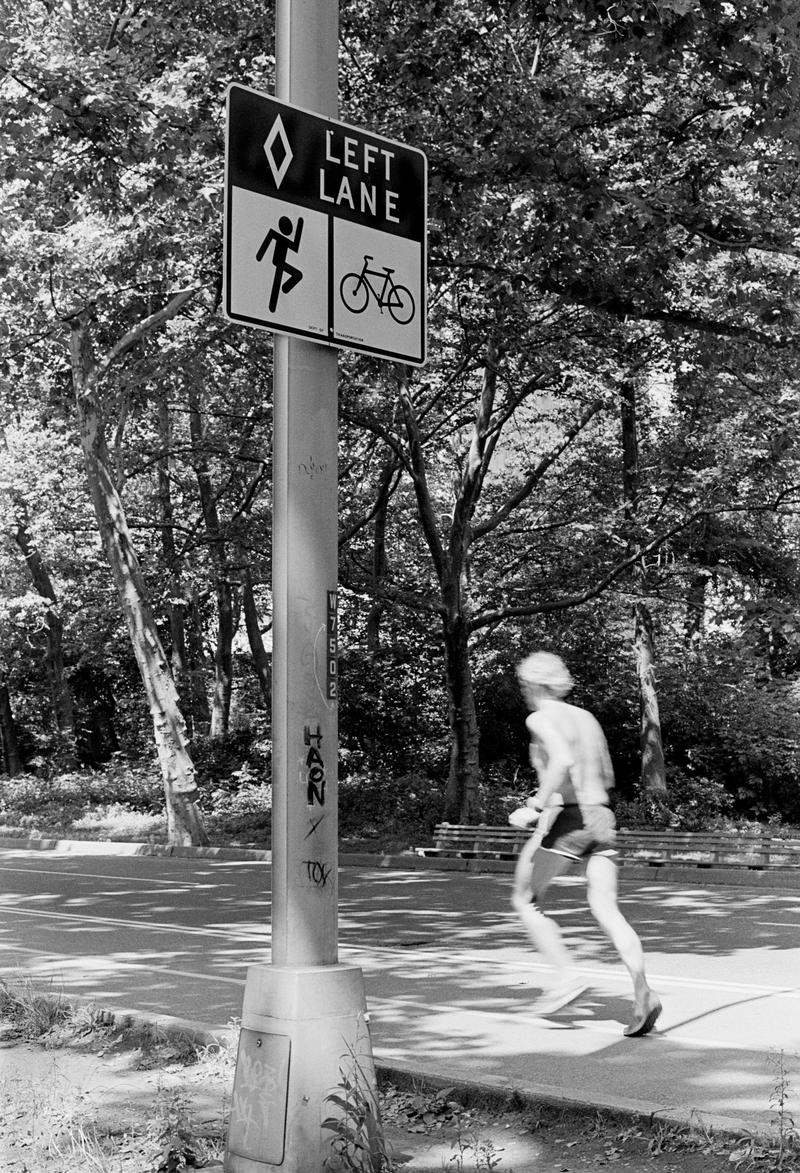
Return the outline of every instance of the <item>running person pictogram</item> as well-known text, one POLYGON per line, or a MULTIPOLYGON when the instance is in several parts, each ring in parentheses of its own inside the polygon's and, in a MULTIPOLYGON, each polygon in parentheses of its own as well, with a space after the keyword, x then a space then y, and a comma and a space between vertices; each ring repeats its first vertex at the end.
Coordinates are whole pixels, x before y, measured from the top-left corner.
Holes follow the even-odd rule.
POLYGON ((272 263, 275 269, 269 303, 269 313, 275 313, 279 295, 288 293, 292 289, 302 280, 303 272, 287 262, 288 251, 298 252, 304 224, 303 218, 299 216, 294 231, 291 219, 283 215, 278 221, 278 231, 270 227, 256 255, 256 261, 260 262, 273 242, 272 263))

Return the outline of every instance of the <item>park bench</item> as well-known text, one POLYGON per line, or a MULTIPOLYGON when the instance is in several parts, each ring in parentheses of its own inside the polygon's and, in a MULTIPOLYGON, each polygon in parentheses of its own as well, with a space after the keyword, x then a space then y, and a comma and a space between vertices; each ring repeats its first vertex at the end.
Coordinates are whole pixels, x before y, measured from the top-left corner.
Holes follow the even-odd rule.
MULTIPOLYGON (((618 834, 618 846, 622 862, 638 863, 656 868, 672 863, 701 868, 730 867, 757 869, 800 868, 800 839, 783 839, 765 834, 736 834, 721 832, 689 832, 669 830, 620 830, 618 834)), ((473 859, 514 860, 529 836, 528 832, 509 826, 480 825, 472 826, 442 822, 434 828, 434 846, 414 848, 419 856, 473 859)))

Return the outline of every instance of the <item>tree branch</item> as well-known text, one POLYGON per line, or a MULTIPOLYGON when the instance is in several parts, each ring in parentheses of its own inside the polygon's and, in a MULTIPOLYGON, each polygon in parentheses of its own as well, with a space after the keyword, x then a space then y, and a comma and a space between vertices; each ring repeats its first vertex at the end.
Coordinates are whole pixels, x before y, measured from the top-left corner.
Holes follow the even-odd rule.
POLYGON ((427 480, 424 457, 417 419, 411 394, 408 376, 404 375, 400 378, 399 395, 409 444, 410 470, 416 494, 420 521, 440 582, 445 572, 445 558, 427 480))
POLYGON ((347 545, 358 532, 367 526, 378 513, 387 503, 395 493, 402 477, 402 470, 398 468, 399 461, 394 451, 390 450, 391 456, 381 475, 380 487, 374 504, 367 513, 361 515, 351 524, 340 531, 338 539, 338 545, 340 549, 347 545))
POLYGON ((566 433, 562 440, 547 453, 531 471, 516 491, 485 521, 474 527, 473 534, 475 538, 480 538, 497 528, 534 490, 549 469, 589 422, 605 405, 603 400, 597 400, 585 410, 581 416, 566 433))
POLYGON ((544 602, 497 608, 474 617, 469 623, 470 631, 513 617, 522 617, 570 609, 599 596, 635 563, 668 541, 678 533, 692 524, 700 517, 706 515, 708 511, 701 510, 693 513, 687 518, 634 551, 623 559, 595 584, 584 591, 570 596, 544 602))
POLYGON ((94 382, 98 384, 113 364, 127 353, 145 337, 164 323, 177 315, 186 303, 196 296, 200 291, 200 286, 183 290, 174 295, 165 307, 139 322, 118 341, 96 367, 94 382))

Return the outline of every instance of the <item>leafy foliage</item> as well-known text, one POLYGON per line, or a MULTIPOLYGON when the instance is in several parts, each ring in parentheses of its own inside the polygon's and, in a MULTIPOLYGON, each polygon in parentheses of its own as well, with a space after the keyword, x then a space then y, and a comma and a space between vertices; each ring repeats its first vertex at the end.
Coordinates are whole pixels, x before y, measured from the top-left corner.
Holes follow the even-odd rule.
MULTIPOLYGON (((800 17, 790 0, 479 2, 475 0, 348 0, 340 6, 342 116, 426 148, 430 159, 430 363, 418 374, 345 356, 341 364, 341 825, 352 835, 433 822, 447 808, 497 818, 530 782, 512 663, 533 645, 562 651, 580 680, 576 699, 596 711, 609 735, 622 802, 636 802, 639 704, 630 649, 630 606, 641 600, 656 619, 662 725, 674 792, 665 818, 712 821, 725 815, 796 818, 797 726, 792 686, 798 667, 796 368, 800 17), (632 496, 619 432, 623 391, 636 408, 637 484, 632 496)), ((106 369, 97 405, 110 439, 112 471, 193 738, 205 812, 218 833, 269 832, 269 714, 250 674, 256 654, 222 632, 224 614, 234 623, 251 583, 263 637, 270 626, 271 351, 264 335, 234 329, 219 313, 223 100, 232 79, 269 90, 275 73, 268 16, 253 4, 183 0, 164 11, 149 3, 118 9, 90 0, 80 6, 11 4, 0 54, 0 208, 0 684, 7 687, 25 768, 17 817, 37 817, 24 787, 66 774, 48 654, 60 624, 64 680, 75 706, 71 746, 83 764, 111 763, 92 801, 151 811, 151 784, 118 762, 150 762, 150 728, 122 615, 111 588, 82 467, 68 349, 70 326, 85 319, 97 360, 183 289, 184 311, 106 369), (22 524, 48 571, 53 598, 39 592, 17 538, 22 524), (233 689, 211 736, 219 680, 228 673, 233 689)), ((57 780, 42 802, 69 817, 73 795, 57 780)))

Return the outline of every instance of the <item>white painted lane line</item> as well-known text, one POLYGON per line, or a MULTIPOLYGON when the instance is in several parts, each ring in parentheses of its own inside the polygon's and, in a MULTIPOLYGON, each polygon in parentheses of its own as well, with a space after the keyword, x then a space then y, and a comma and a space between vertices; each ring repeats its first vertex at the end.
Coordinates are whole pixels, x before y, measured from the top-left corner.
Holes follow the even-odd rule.
MULTIPOLYGON (((268 947, 269 938, 267 928, 240 926, 225 930, 212 927, 191 927, 168 922, 140 921, 29 909, 6 908, 5 912, 13 916, 77 924, 87 931, 93 926, 151 931, 208 938, 213 937, 228 941, 248 941, 259 947, 268 947)), ((689 978, 666 974, 652 974, 651 981, 657 987, 673 986, 700 990, 737 992, 752 995, 777 995, 796 1000, 800 997, 800 988, 744 982, 732 982, 706 978, 689 978)), ((376 959, 382 955, 394 958, 402 957, 406 963, 452 962, 452 951, 423 948, 370 947, 342 943, 341 951, 376 959)), ((518 958, 493 958, 491 964, 494 970, 547 971, 548 966, 522 956, 518 958)), ((630 980, 624 971, 614 968, 600 969, 580 966, 576 968, 583 977, 627 984, 630 980)), ((471 963, 481 968, 486 968, 486 952, 458 952, 459 963, 471 963)))
POLYGON ((46 877, 63 876, 70 878, 93 879, 103 880, 109 883, 156 885, 169 890, 184 888, 218 888, 221 881, 202 882, 194 879, 190 875, 176 879, 175 884, 170 886, 169 879, 163 876, 157 879, 125 874, 116 874, 108 872, 98 873, 90 873, 68 869, 41 869, 12 867, 0 864, 0 872, 16 873, 31 876, 42 876, 46 877))
MULTIPOLYGON (((118 971, 135 972, 145 972, 159 975, 167 975, 204 981, 245 986, 245 978, 235 978, 217 974, 205 974, 194 970, 188 971, 159 965, 157 960, 151 958, 144 962, 135 962, 107 957, 103 959, 105 966, 101 975, 103 981, 109 981, 118 971)), ((39 966, 27 968, 23 971, 22 976, 28 977, 35 975, 41 978, 47 976, 41 967, 60 967, 59 977, 66 978, 69 970, 76 971, 74 976, 85 981, 87 977, 87 969, 100 968, 99 966, 86 966, 86 958, 76 959, 68 955, 47 953, 38 950, 23 948, 15 948, 14 952, 31 954, 41 959, 39 966), (82 967, 78 973, 78 962, 82 967)), ((3 966, 0 971, 11 978, 21 976, 19 967, 3 966)))
POLYGON ((269 940, 266 927, 255 928, 242 925, 223 930, 218 928, 186 926, 175 922, 156 922, 149 919, 137 920, 128 920, 120 918, 95 916, 90 913, 77 914, 44 910, 5 907, 3 915, 78 923, 88 933, 93 926, 101 926, 159 932, 206 937, 213 936, 228 940, 269 940))
MULTIPOLYGON (((709 978, 690 978, 667 974, 650 974, 649 979, 654 986, 669 985, 690 988, 724 990, 756 994, 784 994, 794 997, 800 997, 800 987, 723 981, 709 978)), ((377 957, 380 953, 404 957, 410 961, 414 959, 434 959, 452 964, 454 954, 452 950, 437 950, 429 947, 401 948, 386 946, 376 947, 360 946, 348 942, 341 945, 341 951, 377 957)), ((491 958, 491 969, 549 972, 550 966, 520 954, 520 959, 496 957, 491 958)), ((624 969, 615 966, 602 969, 579 965, 575 967, 577 973, 586 977, 630 983, 630 979, 624 969)), ((458 963, 469 962, 485 970, 487 964, 487 954, 457 950, 458 963)))

